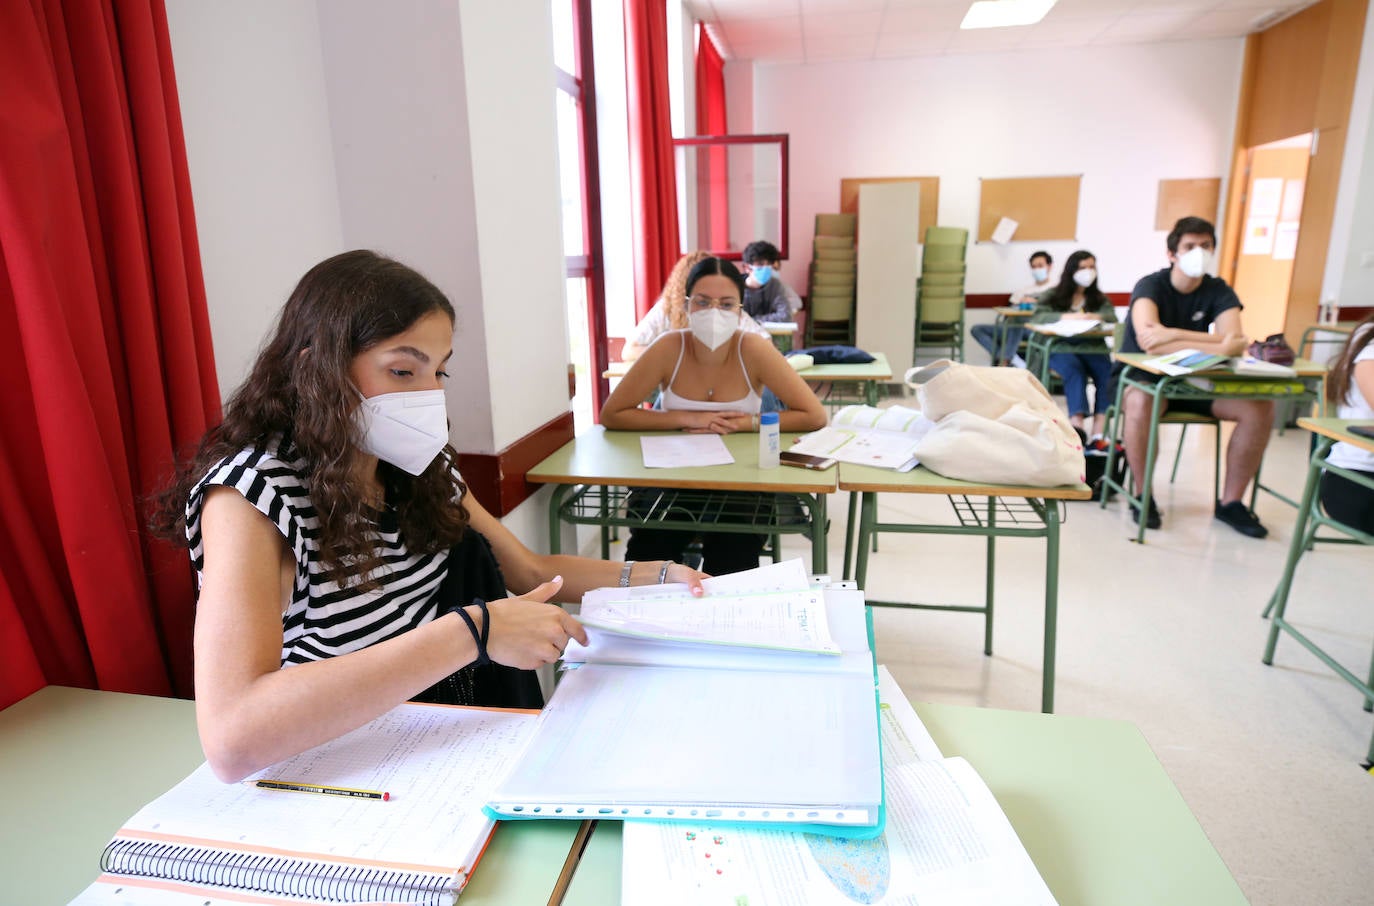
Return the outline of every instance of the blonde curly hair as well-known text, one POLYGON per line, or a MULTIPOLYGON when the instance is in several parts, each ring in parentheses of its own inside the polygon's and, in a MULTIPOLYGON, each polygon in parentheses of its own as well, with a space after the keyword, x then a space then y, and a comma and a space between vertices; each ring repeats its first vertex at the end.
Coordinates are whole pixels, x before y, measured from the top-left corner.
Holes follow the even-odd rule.
POLYGON ((712 256, 709 251, 698 250, 684 254, 673 267, 662 289, 661 297, 669 324, 672 329, 682 329, 688 327, 688 314, 686 306, 686 282, 691 269, 699 262, 712 256))

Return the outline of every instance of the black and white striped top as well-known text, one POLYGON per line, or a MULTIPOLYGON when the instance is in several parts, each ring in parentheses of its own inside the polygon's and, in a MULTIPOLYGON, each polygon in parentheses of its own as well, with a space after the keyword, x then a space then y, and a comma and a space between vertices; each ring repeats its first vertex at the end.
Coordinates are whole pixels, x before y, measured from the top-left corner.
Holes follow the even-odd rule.
POLYGON ((309 495, 308 479, 301 461, 279 456, 275 441, 263 449, 249 448, 221 461, 192 489, 186 506, 186 531, 199 584, 204 563, 201 517, 206 488, 217 485, 235 488, 276 526, 295 555, 296 571, 291 597, 283 616, 282 666, 336 656, 365 648, 432 620, 436 614, 436 592, 446 572, 448 549, 430 555, 410 555, 398 534, 394 512, 381 513, 375 535, 384 562, 375 575, 381 586, 363 593, 323 577, 318 544, 318 520, 309 495))

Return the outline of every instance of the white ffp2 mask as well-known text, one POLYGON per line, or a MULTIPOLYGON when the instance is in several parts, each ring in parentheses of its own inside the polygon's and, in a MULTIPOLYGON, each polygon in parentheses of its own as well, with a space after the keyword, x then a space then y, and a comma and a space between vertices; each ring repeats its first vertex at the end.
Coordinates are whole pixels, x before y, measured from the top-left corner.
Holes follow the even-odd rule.
POLYGON ((421 475, 448 442, 448 423, 444 390, 395 392, 362 399, 355 416, 359 432, 361 449, 415 476, 421 475))
POLYGON ((1191 249, 1182 255, 1178 256, 1177 261, 1181 271, 1190 278, 1197 278, 1203 276, 1211 262, 1212 254, 1205 249, 1199 246, 1191 249))
POLYGON ((1072 276, 1073 281, 1080 287, 1086 288, 1092 285, 1097 278, 1097 273, 1095 269, 1091 268, 1084 268, 1076 271, 1072 276))
POLYGON ((739 317, 737 313, 728 313, 716 308, 710 308, 705 310, 692 312, 688 318, 689 327, 693 335, 710 349, 714 350, 727 341, 739 326, 739 317))

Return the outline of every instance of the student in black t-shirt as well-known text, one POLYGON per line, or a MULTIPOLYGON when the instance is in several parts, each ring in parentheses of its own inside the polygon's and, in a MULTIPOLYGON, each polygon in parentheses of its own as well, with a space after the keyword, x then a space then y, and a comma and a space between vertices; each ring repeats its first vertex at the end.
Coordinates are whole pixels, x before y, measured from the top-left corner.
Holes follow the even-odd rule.
MULTIPOLYGON (((1166 238, 1170 267, 1142 277, 1134 288, 1121 351, 1159 355, 1190 348, 1210 353, 1232 356, 1244 353, 1247 343, 1240 321, 1241 302, 1225 281, 1205 273, 1217 243, 1213 225, 1200 217, 1181 218, 1166 238)), ((1215 502, 1215 517, 1248 537, 1264 537, 1268 532, 1241 500, 1247 487, 1255 477, 1269 439, 1274 413, 1272 401, 1234 399, 1161 401, 1162 408, 1203 413, 1236 423, 1226 453, 1226 471, 1220 500, 1215 502)), ((1127 458, 1138 492, 1149 439, 1151 400, 1142 392, 1128 388, 1123 401, 1127 458)), ((1162 521, 1152 499, 1147 516, 1147 528, 1158 528, 1162 521)))

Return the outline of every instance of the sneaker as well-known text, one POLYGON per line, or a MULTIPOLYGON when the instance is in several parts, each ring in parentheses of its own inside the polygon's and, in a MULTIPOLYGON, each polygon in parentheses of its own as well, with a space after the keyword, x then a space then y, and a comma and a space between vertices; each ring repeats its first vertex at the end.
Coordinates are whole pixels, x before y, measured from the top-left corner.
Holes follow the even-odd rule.
POLYGON ((1242 534, 1254 538, 1264 538, 1267 534, 1267 530, 1259 521, 1256 516, 1239 501, 1223 504, 1217 503, 1215 510, 1215 517, 1242 534))
POLYGON ((1099 435, 1088 441, 1085 450, 1085 455, 1093 455, 1106 456, 1109 451, 1109 444, 1099 435))
MULTIPOLYGON (((1150 499, 1146 523, 1146 529, 1159 529, 1162 525, 1162 516, 1161 512, 1157 507, 1153 498, 1150 499)), ((1139 508, 1132 503, 1131 508, 1133 519, 1138 525, 1140 521, 1140 513, 1139 508)))
POLYGON ((1013 354, 1011 361, 1011 365, 1016 368, 1027 369, 1027 363, 1025 359, 1018 354, 1013 354))

